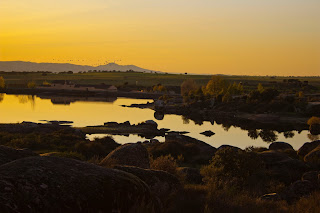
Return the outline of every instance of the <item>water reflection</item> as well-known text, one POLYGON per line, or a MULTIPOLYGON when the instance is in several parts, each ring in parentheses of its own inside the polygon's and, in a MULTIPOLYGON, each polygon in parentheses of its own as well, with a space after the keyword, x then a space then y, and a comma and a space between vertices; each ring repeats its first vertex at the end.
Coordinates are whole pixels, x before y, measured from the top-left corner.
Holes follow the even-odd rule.
POLYGON ((189 124, 190 123, 190 119, 184 116, 182 116, 183 125, 184 124, 189 124))
MULTIPOLYGON (((110 98, 108 99, 103 97, 93 98, 64 97, 63 103, 73 103, 69 105, 59 104, 53 104, 52 99, 59 101, 55 97, 19 96, 0 94, 0 100, 2 99, 0 106, 0 123, 13 123, 25 121, 39 122, 39 120, 62 120, 74 121, 73 126, 78 127, 97 125, 101 125, 105 122, 113 121, 118 122, 130 121, 131 124, 136 124, 148 120, 155 120, 158 124, 158 128, 167 128, 173 131, 185 131, 190 132, 187 135, 205 142, 215 147, 227 144, 243 148, 250 146, 268 146, 266 142, 270 142, 278 140, 290 143, 296 149, 300 148, 302 144, 309 140, 316 140, 317 136, 308 136, 308 130, 294 131, 287 131, 291 129, 284 129, 283 131, 265 130, 262 128, 253 130, 244 122, 242 127, 233 123, 232 119, 213 119, 209 121, 198 120, 194 121, 186 117, 175 115, 164 115, 160 113, 156 113, 152 110, 148 109, 130 108, 121 107, 122 105, 141 104, 146 104, 149 100, 118 98, 110 98), (199 133, 210 130, 216 133, 213 137, 207 137, 199 133), (29 103, 30 103, 37 106, 32 108, 29 103)), ((117 137, 117 142, 133 142, 142 141, 139 136, 130 135, 129 137, 121 136, 117 137)))
MULTIPOLYGON (((97 102, 110 103, 114 103, 117 99, 117 97, 73 97, 63 96, 60 96, 56 97, 51 97, 47 98, 50 99, 52 104, 59 105, 70 105, 71 103, 80 102, 97 102)), ((42 96, 41 98, 43 98, 42 96)))
POLYGON ((4 94, 2 93, 0 93, 0 104, 2 102, 4 98, 4 94))
POLYGON ((296 135, 291 131, 287 131, 283 133, 284 137, 287 138, 292 138, 296 135))
POLYGON ((310 140, 311 141, 315 141, 320 139, 320 135, 315 135, 309 134, 307 135, 310 140))
POLYGON ((154 118, 157 120, 163 120, 164 118, 164 113, 157 111, 154 113, 154 118))
POLYGON ((15 95, 15 98, 16 96, 20 104, 25 104, 30 103, 33 110, 35 107, 35 96, 33 95, 15 95))

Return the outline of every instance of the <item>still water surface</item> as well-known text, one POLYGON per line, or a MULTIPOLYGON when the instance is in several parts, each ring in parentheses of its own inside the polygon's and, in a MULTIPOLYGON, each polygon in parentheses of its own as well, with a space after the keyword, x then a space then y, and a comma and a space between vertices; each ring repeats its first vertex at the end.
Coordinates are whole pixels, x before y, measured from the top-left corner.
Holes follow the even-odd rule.
MULTIPOLYGON (((14 95, 0 94, 0 123, 13 123, 25 121, 38 122, 42 120, 55 120, 74 121, 73 126, 80 127, 91 125, 103 125, 103 123, 111 121, 120 122, 130 121, 131 124, 136 124, 148 120, 155 120, 158 124, 160 128, 168 128, 173 131, 184 131, 191 132, 187 135, 203 141, 215 147, 219 147, 220 145, 227 144, 243 148, 250 146, 262 146, 266 147, 270 145, 259 137, 256 139, 249 138, 247 130, 243 130, 237 127, 230 127, 229 129, 215 123, 213 125, 209 122, 205 122, 201 125, 197 125, 192 121, 187 121, 180 116, 176 115, 165 115, 163 120, 156 120, 154 117, 154 111, 149 109, 143 109, 122 107, 121 105, 125 105, 145 103, 153 100, 148 100, 121 98, 115 99, 97 98, 93 99, 62 97, 64 98, 41 97, 25 95, 14 95), (207 130, 211 130, 216 134, 211 137, 207 137, 199 133, 207 130)), ((299 133, 292 130, 290 138, 286 138, 283 133, 276 133, 277 141, 284 141, 289 143, 297 150, 302 144, 311 140, 308 131, 303 131, 299 133)), ((146 140, 136 135, 130 135, 129 137, 123 136, 113 136, 118 143, 124 143, 142 141, 146 140)), ((101 137, 105 135, 91 135, 87 138, 101 137)), ((165 139, 159 137, 160 142, 165 139)))

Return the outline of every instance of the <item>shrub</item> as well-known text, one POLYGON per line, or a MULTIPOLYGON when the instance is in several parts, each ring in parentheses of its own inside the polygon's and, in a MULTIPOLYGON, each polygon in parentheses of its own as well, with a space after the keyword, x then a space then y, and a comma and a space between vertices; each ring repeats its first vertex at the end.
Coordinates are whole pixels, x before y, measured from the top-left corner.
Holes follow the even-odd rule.
POLYGON ((207 204, 206 207, 205 212, 226 212, 249 213, 253 213, 257 212, 262 213, 276 212, 279 213, 284 212, 288 212, 288 206, 285 201, 280 202, 272 201, 264 201, 258 198, 253 197, 248 194, 243 192, 239 193, 233 192, 235 191, 223 189, 225 190, 217 189, 214 185, 210 185, 208 188, 207 204))
POLYGON ((320 118, 318 117, 312 116, 314 117, 312 117, 308 120, 307 124, 311 126, 311 125, 320 124, 320 118))
POLYGON ((161 156, 153 160, 151 160, 150 167, 152 169, 156 170, 160 170, 165 171, 174 175, 177 175, 177 164, 175 159, 170 155, 165 155, 167 156, 161 156))
POLYGON ((28 88, 32 89, 36 87, 36 83, 32 81, 33 82, 28 82, 27 87, 28 88))
POLYGON ((218 187, 223 187, 227 184, 230 188, 234 187, 235 188, 242 189, 252 184, 256 184, 253 182, 251 182, 256 180, 255 176, 259 176, 261 172, 264 167, 263 163, 259 157, 256 152, 246 152, 242 150, 231 147, 227 147, 217 151, 215 155, 211 160, 210 165, 206 166, 201 169, 201 173, 204 177, 204 180, 206 183, 215 185, 218 187))
POLYGON ((195 91, 198 87, 193 79, 187 79, 189 80, 185 80, 181 85, 181 95, 185 95, 190 93, 188 92, 195 91))
POLYGON ((5 88, 5 81, 3 77, 1 75, 0 77, 0 88, 5 88))

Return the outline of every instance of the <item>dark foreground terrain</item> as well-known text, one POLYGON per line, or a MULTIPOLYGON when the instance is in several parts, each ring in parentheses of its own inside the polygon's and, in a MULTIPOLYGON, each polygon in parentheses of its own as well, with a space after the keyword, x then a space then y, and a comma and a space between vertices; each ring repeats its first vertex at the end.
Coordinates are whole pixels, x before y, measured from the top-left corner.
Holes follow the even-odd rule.
POLYGON ((249 147, 244 150, 230 146, 213 147, 201 141, 175 133, 167 133, 163 142, 152 139, 143 143, 133 143, 120 146, 110 137, 89 141, 81 130, 59 125, 50 125, 19 124, 15 125, 1 125, 0 132, 0 212, 320 212, 319 176, 320 172, 320 141, 307 142, 298 150, 294 150, 291 145, 283 142, 270 143, 269 148, 249 147))

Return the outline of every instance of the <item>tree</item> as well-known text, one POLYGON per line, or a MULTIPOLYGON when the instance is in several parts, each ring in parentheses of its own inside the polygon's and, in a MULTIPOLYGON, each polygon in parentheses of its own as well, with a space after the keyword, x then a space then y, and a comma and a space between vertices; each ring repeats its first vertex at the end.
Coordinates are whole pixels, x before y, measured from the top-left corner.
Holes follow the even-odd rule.
POLYGON ((260 93, 262 93, 264 90, 264 88, 261 83, 259 83, 257 88, 260 93))
POLYGON ((5 81, 3 77, 1 75, 0 77, 0 88, 5 88, 5 81))
POLYGON ((36 87, 36 83, 32 81, 33 82, 28 82, 27 87, 32 89, 36 87))
POLYGON ((222 102, 226 103, 231 101, 232 99, 232 98, 229 92, 226 92, 224 96, 222 98, 222 102))
POLYGON ((189 80, 185 80, 181 85, 181 95, 186 95, 193 91, 195 91, 198 87, 193 79, 187 79, 189 80))
POLYGON ((229 84, 226 80, 219 76, 212 76, 211 80, 206 85, 204 93, 207 94, 214 95, 218 95, 223 93, 227 91, 229 84))

